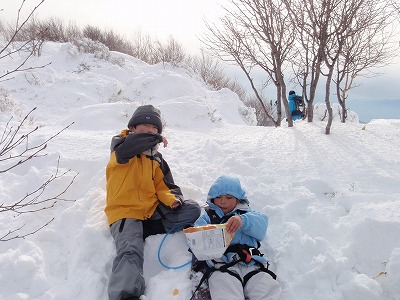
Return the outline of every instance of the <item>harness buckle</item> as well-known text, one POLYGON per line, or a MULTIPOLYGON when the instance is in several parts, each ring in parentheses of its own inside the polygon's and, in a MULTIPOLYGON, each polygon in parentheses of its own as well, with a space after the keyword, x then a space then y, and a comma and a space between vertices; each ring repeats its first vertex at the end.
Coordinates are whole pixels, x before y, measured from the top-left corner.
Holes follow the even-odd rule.
POLYGON ((226 251, 226 253, 232 252, 235 253, 232 257, 233 262, 234 261, 242 261, 246 263, 248 263, 252 260, 252 256, 263 256, 263 255, 259 250, 258 248, 252 247, 247 246, 249 245, 241 244, 236 244, 228 247, 226 251))
POLYGON ((252 258, 250 250, 242 249, 242 251, 245 255, 245 257, 243 259, 245 263, 249 263, 250 262, 252 258))
POLYGON ((248 251, 251 256, 255 255, 259 256, 260 255, 260 251, 256 248, 251 247, 251 248, 248 249, 248 251))

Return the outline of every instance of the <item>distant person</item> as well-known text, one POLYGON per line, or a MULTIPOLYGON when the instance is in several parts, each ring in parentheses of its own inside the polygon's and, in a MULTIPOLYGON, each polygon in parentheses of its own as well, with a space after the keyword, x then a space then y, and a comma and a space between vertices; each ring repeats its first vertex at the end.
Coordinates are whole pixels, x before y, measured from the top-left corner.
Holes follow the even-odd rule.
POLYGON ((259 250, 260 242, 265 238, 268 225, 268 217, 264 214, 251 209, 245 192, 242 188, 238 178, 229 176, 220 176, 212 185, 208 193, 207 202, 209 206, 196 222, 194 226, 202 226, 208 224, 227 223, 227 231, 234 235, 230 245, 221 258, 206 261, 209 269, 205 273, 208 278, 209 291, 213 300, 238 299, 261 300, 275 300, 280 299, 281 289, 276 279, 276 275, 268 269, 269 264, 259 250))
POLYGON ((137 108, 128 124, 128 129, 122 130, 121 134, 112 138, 110 159, 106 169, 107 191, 107 202, 105 210, 116 247, 116 256, 113 262, 112 271, 109 281, 108 293, 110 300, 137 299, 145 293, 145 283, 143 275, 144 251, 144 240, 148 235, 165 233, 179 224, 193 224, 200 214, 200 208, 197 202, 190 200, 184 200, 181 190, 174 182, 169 166, 158 151, 158 144, 162 142, 165 148, 168 140, 162 135, 162 123, 159 110, 151 105, 144 105, 137 108))
POLYGON ((300 110, 299 103, 301 102, 302 104, 302 97, 296 95, 295 91, 291 90, 289 93, 289 110, 293 121, 296 120, 301 119, 304 117, 304 113, 300 110))

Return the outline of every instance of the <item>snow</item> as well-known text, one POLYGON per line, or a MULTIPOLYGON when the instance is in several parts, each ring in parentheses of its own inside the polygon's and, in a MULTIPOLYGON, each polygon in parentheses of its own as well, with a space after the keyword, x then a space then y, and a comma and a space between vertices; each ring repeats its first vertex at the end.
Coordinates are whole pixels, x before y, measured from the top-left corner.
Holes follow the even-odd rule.
MULTIPOLYGON (((279 128, 255 126, 254 112, 243 106, 236 95, 229 90, 211 91, 202 83, 192 78, 185 69, 159 65, 148 65, 134 58, 115 52, 102 56, 80 52, 71 44, 46 43, 42 55, 29 63, 37 66, 51 62, 50 66, 12 75, 13 79, 0 83, 0 102, 7 100, 7 110, 0 114, 0 128, 1 132, 12 115, 12 125, 33 108, 38 107, 22 131, 28 131, 39 125, 29 142, 32 146, 40 143, 72 123, 70 127, 49 142, 44 155, 0 175, 0 203, 11 204, 36 188, 54 173, 60 156, 60 172, 72 170, 46 189, 46 194, 54 194, 61 190, 78 174, 65 196, 69 201, 59 201, 54 207, 32 214, 14 215, 5 211, 0 214, 0 236, 23 225, 20 234, 35 230, 55 218, 52 222, 33 235, 0 243, 0 299, 11 300, 83 299, 88 300, 107 299, 107 285, 115 250, 103 210, 105 206, 105 170, 109 156, 109 144, 112 136, 123 130, 136 107, 143 104, 152 104, 161 109, 165 128, 163 132, 169 142, 168 147, 161 150, 186 198, 193 199, 204 205, 209 186, 222 174, 238 176, 248 194, 252 207, 269 215, 269 227, 266 239, 262 243, 266 257, 272 262, 283 290, 283 299, 369 299, 400 300, 400 158, 400 120, 374 120, 367 124, 360 124, 356 113, 349 112, 352 122, 340 123, 336 105, 335 116, 330 136, 325 134, 324 107, 320 102, 315 108, 315 122, 296 121, 291 129, 285 123, 279 128)), ((151 236, 146 240, 144 269, 148 288, 142 300, 186 300, 190 298, 192 284, 189 278, 189 266, 175 269, 191 259, 183 232, 174 234, 151 236), (172 268, 166 268, 158 261, 158 253, 163 264, 172 268)), ((11 69, 22 57, 0 59, 0 70, 11 69)))

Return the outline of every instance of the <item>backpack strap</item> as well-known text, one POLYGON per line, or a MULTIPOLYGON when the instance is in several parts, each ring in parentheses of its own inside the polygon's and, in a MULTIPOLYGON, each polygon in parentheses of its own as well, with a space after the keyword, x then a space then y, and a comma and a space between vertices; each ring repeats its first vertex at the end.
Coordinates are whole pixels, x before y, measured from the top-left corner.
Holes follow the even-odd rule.
POLYGON ((241 283, 243 287, 244 287, 251 278, 252 277, 257 274, 261 272, 265 272, 269 274, 275 281, 277 277, 275 273, 270 270, 269 269, 269 265, 268 261, 266 266, 262 263, 258 261, 254 261, 259 268, 252 271, 248 273, 244 276, 243 281, 241 278, 238 274, 228 269, 231 267, 236 264, 240 262, 240 260, 239 260, 226 264, 223 265, 219 268, 212 268, 212 272, 207 276, 210 277, 211 273, 217 271, 225 272, 233 276, 238 279, 241 283))
MULTIPOLYGON (((208 207, 207 208, 206 206, 205 211, 209 217, 211 224, 219 224, 226 223, 228 220, 232 215, 226 215, 222 217, 219 217, 216 212, 208 207)), ((237 215, 241 215, 247 213, 247 211, 243 210, 236 210, 237 215)))
POLYGON ((216 212, 208 207, 207 208, 206 206, 205 211, 209 217, 211 225, 212 224, 219 224, 224 222, 221 222, 221 218, 218 216, 216 212))
POLYGON ((238 279, 242 284, 243 286, 243 282, 240 276, 236 273, 235 273, 228 269, 240 262, 240 260, 236 260, 229 263, 225 263, 218 268, 212 268, 214 269, 213 272, 216 271, 225 272, 238 279))
POLYGON ((216 269, 214 268, 208 267, 204 273, 200 281, 195 290, 192 294, 192 297, 189 299, 191 300, 195 297, 196 293, 200 288, 205 281, 208 280, 208 279, 211 275, 216 269))
MULTIPOLYGON (((242 284, 243 286, 243 282, 239 275, 229 270, 230 267, 240 262, 238 261, 233 261, 229 263, 221 265, 219 268, 214 267, 210 267, 205 263, 207 266, 200 281, 192 295, 193 296, 189 299, 192 300, 194 296, 195 297, 196 292, 200 289, 201 285, 207 280, 208 280, 212 273, 216 271, 225 272, 233 276, 239 280, 242 284)), ((218 262, 213 261, 216 263, 218 262)))
POLYGON ((270 270, 269 269, 269 265, 268 261, 267 264, 266 268, 265 265, 257 261, 256 262, 260 268, 252 271, 245 275, 243 279, 243 287, 245 286, 251 277, 259 273, 260 272, 265 272, 269 274, 275 281, 277 277, 275 273, 270 270))

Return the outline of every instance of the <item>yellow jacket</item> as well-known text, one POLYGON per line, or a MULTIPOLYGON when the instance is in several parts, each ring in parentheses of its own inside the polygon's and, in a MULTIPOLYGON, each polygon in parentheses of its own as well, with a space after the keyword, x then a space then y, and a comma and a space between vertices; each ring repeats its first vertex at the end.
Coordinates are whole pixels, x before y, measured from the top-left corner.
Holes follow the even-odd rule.
POLYGON ((109 224, 124 218, 132 218, 142 220, 150 218, 156 209, 159 201, 170 207, 176 199, 183 200, 183 197, 179 187, 174 184, 171 172, 166 162, 158 152, 153 153, 149 151, 149 155, 142 153, 146 150, 151 149, 159 143, 162 139, 160 135, 156 135, 144 133, 138 134, 129 134, 123 131, 120 135, 113 138, 112 145, 113 149, 106 169, 107 191, 107 202, 105 210, 109 224))

